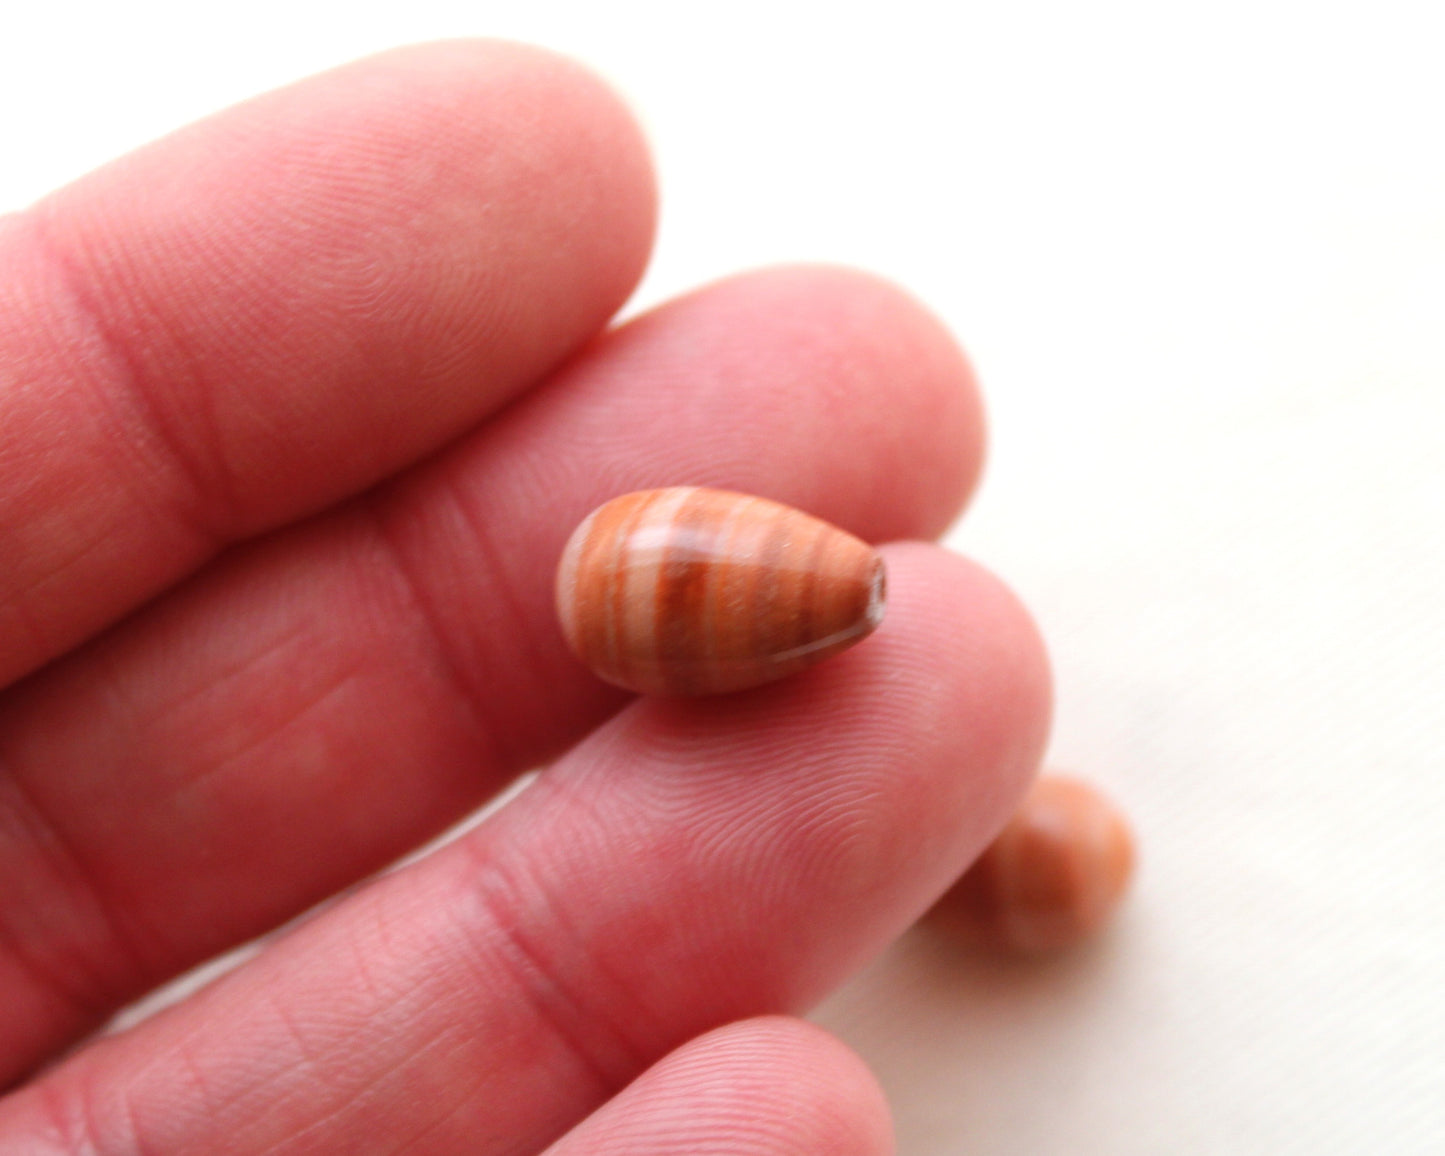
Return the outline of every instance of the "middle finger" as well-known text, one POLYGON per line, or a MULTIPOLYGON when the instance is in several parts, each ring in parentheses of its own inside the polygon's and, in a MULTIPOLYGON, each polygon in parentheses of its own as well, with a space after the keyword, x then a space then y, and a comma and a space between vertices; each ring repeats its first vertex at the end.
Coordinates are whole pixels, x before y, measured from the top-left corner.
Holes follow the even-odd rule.
POLYGON ((0 1007, 0 1080, 23 1071, 141 992, 214 953, 272 927, 424 840, 525 770, 571 743, 623 701, 570 660, 551 615, 551 570, 568 531, 592 505, 625 489, 693 482, 754 491, 805 507, 872 540, 935 535, 951 518, 977 472, 981 429, 969 371, 949 337, 906 297, 867 278, 834 272, 794 271, 748 276, 701 291, 607 337, 554 380, 452 450, 363 501, 239 551, 160 604, 10 694, 0 707, 0 875, 8 884, 0 919, 0 988, 15 994, 0 1007))

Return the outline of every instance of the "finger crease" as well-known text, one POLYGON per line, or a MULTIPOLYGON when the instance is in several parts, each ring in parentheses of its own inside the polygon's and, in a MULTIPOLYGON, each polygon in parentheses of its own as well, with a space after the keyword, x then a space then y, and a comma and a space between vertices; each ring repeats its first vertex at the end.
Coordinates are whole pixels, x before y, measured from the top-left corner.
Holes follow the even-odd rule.
POLYGON ((34 1092, 39 1098, 42 1115, 50 1127, 45 1138, 52 1147, 37 1150, 34 1156, 137 1156, 137 1147, 108 1144, 102 1147, 91 1101, 82 1088, 74 1083, 55 1080, 40 1080, 35 1086, 34 1092))
MULTIPOLYGON (((581 1001, 525 928, 529 918, 523 913, 517 887, 493 858, 465 839, 462 843, 478 867, 468 888, 482 907, 483 917, 479 930, 483 955, 502 964, 539 1022, 557 1038, 595 1084, 599 1100, 611 1096, 650 1064, 650 1059, 642 1056, 624 1031, 607 1016, 581 1001)), ((564 931, 564 924, 553 910, 547 931, 555 936, 564 931)))
MULTIPOLYGON (((29 232, 38 252, 56 273, 74 313, 97 339, 114 368, 107 381, 118 386, 138 419, 138 425, 157 445, 180 485, 173 488, 167 513, 210 549, 227 544, 232 537, 227 528, 239 524, 240 505, 232 477, 218 457, 212 465, 195 452, 145 386, 147 375, 141 362, 101 308, 90 285, 89 279, 60 244, 50 237, 44 216, 38 213, 31 216, 29 232)), ((132 454, 138 448, 127 430, 121 430, 121 441, 132 454)), ((102 396, 101 412, 109 412, 116 399, 109 395, 102 396)), ((203 400, 203 391, 198 388, 194 394, 203 400)))
MULTIPOLYGON (((485 519, 478 514, 467 498, 467 492, 449 472, 444 479, 445 490, 468 531, 472 545, 480 560, 479 575, 484 575, 489 598, 502 608, 508 621, 517 625, 521 638, 530 639, 534 633, 526 627, 530 617, 515 590, 504 562, 506 552, 498 549, 485 519)), ((509 680, 516 686, 529 674, 531 686, 539 689, 536 698, 544 697, 547 683, 532 645, 509 648, 506 657, 509 680)), ((515 726, 498 725, 488 716, 488 733, 492 736, 498 756, 508 759, 505 765, 508 770, 522 769, 515 745, 504 737, 515 732, 515 726)), ((493 696, 477 693, 478 713, 485 713, 493 696)))
POLYGON ((32 935, 17 935, 4 919, 0 919, 0 935, 8 951, 41 990, 52 991, 93 1020, 102 1018, 142 985, 150 970, 137 932, 123 923, 116 906, 107 899, 97 871, 92 871, 67 833, 47 812, 23 778, 0 762, 0 787, 8 787, 10 813, 16 818, 23 837, 49 865, 51 877, 58 879, 63 903, 72 910, 86 910, 102 932, 104 966, 85 960, 86 951, 73 947, 68 968, 56 968, 53 960, 45 960, 32 935))
POLYGON ((431 597, 425 582, 412 564, 409 553, 392 531, 388 517, 374 500, 368 498, 362 505, 374 528, 374 538, 385 552, 405 596, 425 629, 441 672, 460 700, 475 730, 487 743, 491 767, 503 767, 501 746, 495 729, 483 709, 484 688, 477 685, 458 656, 450 634, 431 597))

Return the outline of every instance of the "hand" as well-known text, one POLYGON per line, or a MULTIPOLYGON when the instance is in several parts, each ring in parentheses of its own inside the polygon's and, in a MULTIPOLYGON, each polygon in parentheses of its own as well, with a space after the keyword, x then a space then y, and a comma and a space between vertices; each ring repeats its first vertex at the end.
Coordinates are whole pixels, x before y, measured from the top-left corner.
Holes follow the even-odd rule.
POLYGON ((820 268, 753 273, 708 287, 604 333, 644 267, 653 227, 653 183, 642 139, 616 98, 576 66, 519 46, 457 43, 394 52, 256 100, 144 149, 0 223, 0 685, 0 1083, 0 1153, 160 1154, 644 1152, 884 1152, 887 1113, 867 1074, 842 1045, 794 1018, 897 936, 984 846, 1034 773, 1047 720, 1048 675, 1031 621, 993 577, 930 544, 890 545, 890 616, 869 642, 809 672, 760 691, 696 702, 630 701, 594 679, 568 655, 551 610, 551 572, 570 529, 592 506, 624 490, 692 482, 757 492, 803 507, 871 540, 925 539, 942 532, 968 495, 980 463, 982 419, 967 364, 939 325, 900 292, 862 275, 820 268), (56 1057, 137 996, 222 951, 273 929, 334 896, 215 984, 141 1024, 56 1057), (446 828, 533 767, 551 762, 532 785, 480 825, 413 864, 345 891, 446 828))

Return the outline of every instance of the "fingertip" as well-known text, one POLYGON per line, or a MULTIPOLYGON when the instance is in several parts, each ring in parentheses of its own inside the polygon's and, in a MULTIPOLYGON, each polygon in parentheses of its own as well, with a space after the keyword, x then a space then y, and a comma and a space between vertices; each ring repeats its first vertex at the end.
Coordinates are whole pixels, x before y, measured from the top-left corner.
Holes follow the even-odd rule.
MULTIPOLYGON (((804 929, 833 944, 821 969, 800 969, 782 1006, 808 1007, 857 956, 844 941, 885 941, 922 913, 985 847, 1012 814, 1038 771, 1051 714, 1051 682, 1046 652, 1034 620, 1003 581, 979 565, 930 543, 885 545, 890 605, 881 627, 856 647, 795 676, 751 691, 694 700, 643 699, 589 738, 578 769, 617 790, 620 777, 634 777, 644 800, 713 833, 698 846, 729 861, 710 867, 721 878, 744 861, 752 913, 745 935, 794 940, 804 929)), ((740 985, 749 999, 778 982, 774 971, 740 985)), ((695 904, 721 903, 730 892, 720 884, 716 894, 690 896, 695 904)))
POLYGON ((723 1152, 765 1156, 800 1156, 825 1152, 832 1156, 888 1156, 894 1149, 891 1115, 881 1089, 862 1061, 833 1035, 799 1019, 771 1016, 735 1022, 695 1038, 658 1062, 618 1096, 548 1151, 553 1156, 611 1153, 723 1152))
POLYGON ((656 212, 654 178, 643 133, 619 96, 587 69, 548 51, 499 42, 462 41, 407 47, 314 76, 218 113, 94 171, 0 226, 0 360, 14 371, 0 401, 0 526, 11 527, 16 563, 0 575, 0 615, 20 641, 0 658, 0 684, 34 669, 198 568, 223 547, 312 514, 371 487, 473 429, 598 335, 634 289, 649 256, 656 212))
POLYGON ((1047 738, 1053 710, 1053 677, 1046 644, 1035 617, 1005 580, 975 561, 928 543, 909 542, 886 545, 881 551, 889 568, 890 598, 884 627, 900 648, 899 659, 916 671, 919 685, 930 684, 929 670, 948 670, 947 692, 967 708, 972 758, 997 769, 992 780, 1011 805, 1021 798, 1034 778, 1047 738))
POLYGON ((819 666, 817 686, 799 688, 818 700, 819 730, 857 731, 863 718, 870 717, 869 731, 894 733, 890 743, 909 764, 880 771, 891 797, 884 808, 891 820, 880 826, 886 848, 874 847, 864 855, 914 876, 924 906, 933 900, 1004 825, 1034 781, 1046 747, 1052 716, 1052 677, 1046 646, 1033 616, 1003 579, 978 563, 930 543, 903 542, 880 548, 888 569, 889 599, 884 622, 871 638, 838 658, 835 669, 819 666), (931 861, 932 872, 919 869, 922 861, 931 861))
MULTIPOLYGON (((536 148, 532 188, 538 197, 555 196, 554 172, 545 155, 545 143, 554 141, 567 151, 572 164, 567 195, 591 188, 595 202, 607 205, 606 229, 597 231, 599 240, 610 240, 620 256, 615 269, 624 288, 615 295, 620 302, 635 286, 646 266, 656 231, 658 202, 657 178, 651 148, 638 115, 617 86, 583 61, 548 47, 500 38, 475 37, 438 40, 401 46, 340 66, 335 73, 393 73, 404 86, 425 85, 440 104, 465 111, 468 102, 495 100, 499 92, 505 93, 510 134, 536 148)), ((439 134, 447 131, 447 118, 435 117, 432 125, 439 134)), ((570 208, 575 217, 586 211, 570 208)))
POLYGON ((983 461, 986 433, 984 405, 976 370, 958 334, 938 312, 904 284, 877 271, 837 263, 809 262, 780 265, 748 274, 770 284, 773 292, 816 303, 815 322, 844 332, 871 335, 869 348, 848 350, 848 363, 891 370, 880 375, 885 380, 897 377, 898 366, 909 367, 908 397, 888 396, 890 402, 922 411, 929 420, 911 427, 915 438, 921 430, 932 434, 955 456, 936 462, 952 483, 954 501, 959 506, 970 496, 983 461))
MULTIPOLYGON (((615 86, 584 62, 550 48, 507 39, 474 37, 438 40, 400 46, 344 64, 247 102, 257 110, 253 127, 265 136, 277 128, 269 106, 295 114, 300 93, 315 116, 351 121, 354 132, 397 144, 378 148, 378 174, 384 173, 388 152, 405 150, 400 160, 418 167, 418 192, 435 202, 439 188, 460 188, 475 207, 455 209, 459 232, 471 232, 479 218, 510 210, 513 202, 532 204, 537 289, 545 293, 556 272, 543 249, 550 229, 553 249, 564 255, 576 250, 571 276, 590 282, 592 301, 607 303, 596 325, 621 306, 640 280, 650 257, 657 225, 658 189, 651 149, 638 116, 615 86), (577 224, 585 223, 585 249, 578 249, 577 224), (495 188, 485 179, 497 172, 504 178, 495 188)), ((524 265, 507 266, 516 300, 526 300, 533 272, 524 265)), ((570 302, 553 295, 548 307, 563 310, 570 302)), ((202 135, 211 121, 181 131, 202 135)))
MULTIPOLYGON (((848 490, 852 503, 840 524, 866 538, 879 539, 877 531, 898 521, 897 508, 910 511, 910 537, 936 538, 957 518, 975 491, 986 456, 986 420, 976 372, 959 340, 942 318, 903 286, 876 273, 842 265, 811 263, 779 266, 741 273, 700 291, 714 303, 741 297, 752 314, 789 319, 773 330, 816 381, 810 402, 828 410, 830 435, 857 452, 858 484, 848 490)), ((796 396, 781 395, 777 420, 807 421, 796 396)), ((811 510, 828 515, 828 494, 789 499, 811 510)), ((767 357, 766 344, 755 347, 759 357, 767 357)))
POLYGON ((868 1154, 891 1153, 894 1149, 892 1113, 885 1094, 873 1072, 851 1047, 823 1027, 795 1017, 776 1015, 744 1020, 715 1030, 695 1043, 716 1040, 720 1048, 734 1049, 739 1066, 754 1064, 754 1057, 761 1057, 764 1074, 770 1066, 781 1077, 769 1085, 781 1093, 779 1107, 786 1110, 796 1087, 806 1096, 811 1092, 814 1131, 807 1146, 798 1150, 811 1153, 868 1154))

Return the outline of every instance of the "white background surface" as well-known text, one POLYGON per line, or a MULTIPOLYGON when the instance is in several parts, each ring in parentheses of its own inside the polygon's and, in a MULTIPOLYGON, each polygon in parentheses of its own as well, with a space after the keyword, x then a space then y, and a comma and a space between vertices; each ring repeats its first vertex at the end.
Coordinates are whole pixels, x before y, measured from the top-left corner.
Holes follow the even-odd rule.
POLYGON ((640 303, 751 264, 811 257, 867 265, 914 288, 958 330, 983 376, 993 421, 992 465, 975 510, 950 540, 1006 575, 1037 610, 1057 660, 1059 709, 1052 763, 1102 781, 1135 814, 1145 852, 1139 889, 1115 932, 1090 950, 1035 966, 999 965, 917 932, 819 1014, 872 1061, 894 1100, 904 1154, 1433 1154, 1445 1151, 1445 785, 1445 600, 1445 40, 1438 3, 1131 2, 848 5, 779 0, 725 4, 270 0, 223 7, 187 2, 0 4, 0 210, 17 207, 102 160, 221 105, 372 50, 442 35, 501 34, 571 51, 628 93, 654 137, 665 199, 659 251, 640 303))

